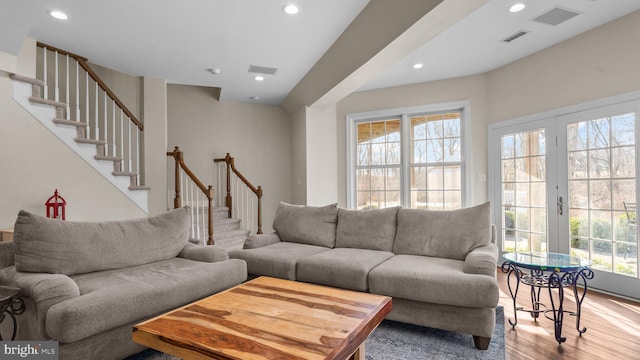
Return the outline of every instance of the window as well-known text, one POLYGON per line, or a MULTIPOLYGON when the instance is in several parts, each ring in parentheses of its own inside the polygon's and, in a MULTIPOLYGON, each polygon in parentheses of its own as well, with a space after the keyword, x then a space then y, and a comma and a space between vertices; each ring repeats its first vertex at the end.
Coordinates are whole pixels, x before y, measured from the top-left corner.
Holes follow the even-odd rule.
POLYGON ((358 209, 371 209, 398 206, 439 210, 449 210, 461 208, 465 205, 465 156, 464 129, 466 125, 465 102, 448 106, 436 106, 393 110, 361 114, 352 114, 347 117, 348 159, 348 207, 358 209))

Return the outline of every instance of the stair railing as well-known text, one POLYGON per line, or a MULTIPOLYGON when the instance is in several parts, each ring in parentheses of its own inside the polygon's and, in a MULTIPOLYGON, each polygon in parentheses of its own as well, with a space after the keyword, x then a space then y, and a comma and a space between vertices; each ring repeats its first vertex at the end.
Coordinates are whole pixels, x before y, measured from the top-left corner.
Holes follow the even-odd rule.
POLYGON ((229 217, 241 219, 246 229, 252 232, 252 224, 257 220, 257 234, 262 234, 262 203, 263 191, 261 186, 255 187, 235 168, 234 159, 228 152, 224 158, 213 159, 218 166, 217 171, 218 178, 217 185, 219 194, 225 192, 226 196, 223 204, 221 196, 218 199, 218 206, 226 206, 229 210, 229 217), (255 200, 257 197, 257 219, 254 218, 253 210, 255 206, 255 200), (234 204, 234 196, 236 200, 234 204), (251 195, 252 192, 255 196, 251 195))
POLYGON ((57 115, 55 122, 78 126, 87 141, 98 145, 98 159, 120 161, 120 173, 138 174, 137 182, 134 187, 143 183, 141 162, 142 156, 142 137, 143 125, 94 71, 87 64, 88 59, 55 47, 38 42, 37 71, 36 77, 44 82, 43 90, 41 94, 44 99, 67 104, 63 116, 57 115))
POLYGON ((180 208, 183 204, 191 206, 191 225, 190 238, 200 240, 203 244, 214 245, 213 234, 213 205, 214 191, 212 185, 205 186, 185 164, 183 150, 182 152, 177 145, 173 152, 167 152, 167 157, 173 157, 175 161, 175 167, 174 176, 169 178, 168 199, 168 204, 171 203, 171 198, 173 198, 173 208, 180 208), (203 238, 206 229, 207 236, 206 241, 203 238), (173 191, 171 188, 173 184, 173 191))

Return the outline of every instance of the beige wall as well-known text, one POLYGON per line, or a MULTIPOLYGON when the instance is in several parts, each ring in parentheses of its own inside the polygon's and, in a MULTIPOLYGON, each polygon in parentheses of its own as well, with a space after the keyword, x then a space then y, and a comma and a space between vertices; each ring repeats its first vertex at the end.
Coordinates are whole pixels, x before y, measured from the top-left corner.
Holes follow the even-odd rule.
POLYGON ((620 19, 597 28, 489 73, 489 122, 495 122, 567 106, 633 91, 640 90, 640 10, 620 19))
POLYGON ((177 145, 184 151, 185 162, 204 183, 215 185, 213 158, 223 157, 228 152, 235 158, 235 166, 256 186, 261 185, 264 191, 263 204, 263 232, 271 231, 274 211, 280 201, 291 202, 291 125, 290 118, 281 107, 276 106, 248 103, 219 101, 214 98, 211 88, 181 85, 168 85, 168 151, 177 145))
POLYGON ((487 75, 482 75, 473 76, 411 85, 370 91, 354 93, 338 103, 337 110, 337 120, 338 156, 337 160, 338 178, 338 201, 341 206, 346 206, 346 118, 347 114, 403 107, 437 104, 458 101, 470 101, 471 116, 470 131, 471 135, 470 142, 472 158, 469 162, 471 173, 471 205, 487 201, 487 181, 477 181, 477 175, 486 173, 486 154, 487 96, 487 75))
POLYGON ((307 141, 306 118, 306 107, 302 107, 294 114, 291 120, 291 143, 292 173, 291 177, 292 187, 292 202, 295 204, 307 204, 307 152, 306 147, 307 141))
POLYGON ((337 107, 338 171, 338 198, 341 206, 346 205, 345 138, 345 118, 347 114, 393 108, 465 100, 471 100, 471 157, 472 205, 487 200, 487 183, 478 179, 479 175, 487 174, 487 127, 489 123, 511 119, 603 98, 640 90, 640 15, 639 11, 488 73, 480 75, 363 92, 354 93, 339 102, 337 107))
POLYGON ((144 140, 143 144, 144 152, 144 184, 150 186, 148 207, 150 216, 164 212, 168 209, 166 200, 167 178, 167 163, 166 159, 167 139, 167 91, 166 81, 163 79, 145 77, 143 80, 143 98, 142 105, 144 124, 144 140))
POLYGON ((307 141, 306 162, 308 166, 306 172, 307 185, 306 205, 321 206, 337 202, 337 181, 338 177, 336 164, 337 152, 337 143, 335 135, 337 131, 335 119, 336 107, 330 107, 326 109, 307 108, 306 113, 306 135, 307 141))
POLYGON ((111 220, 140 217, 147 215, 130 201, 116 188, 50 132, 12 99, 13 83, 6 72, 0 71, 0 204, 0 227, 13 227, 18 211, 22 209, 41 215, 45 214, 45 202, 57 187, 67 202, 67 220, 111 220))

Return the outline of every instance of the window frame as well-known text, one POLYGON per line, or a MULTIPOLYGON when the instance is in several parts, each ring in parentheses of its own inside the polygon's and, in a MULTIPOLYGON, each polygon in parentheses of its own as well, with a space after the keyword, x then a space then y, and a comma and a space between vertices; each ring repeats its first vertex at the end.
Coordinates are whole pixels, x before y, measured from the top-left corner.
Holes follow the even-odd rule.
POLYGON ((462 207, 469 206, 471 198, 471 184, 470 153, 470 120, 471 108, 470 101, 457 101, 451 102, 415 106, 386 109, 356 113, 346 114, 346 185, 347 209, 357 209, 356 159, 357 153, 357 123, 369 122, 399 118, 401 122, 401 149, 400 180, 401 184, 400 195, 400 202, 402 207, 409 208, 411 203, 410 179, 411 159, 411 128, 410 119, 414 116, 432 115, 436 113, 451 112, 457 111, 461 114, 460 118, 461 156, 461 199, 462 207))

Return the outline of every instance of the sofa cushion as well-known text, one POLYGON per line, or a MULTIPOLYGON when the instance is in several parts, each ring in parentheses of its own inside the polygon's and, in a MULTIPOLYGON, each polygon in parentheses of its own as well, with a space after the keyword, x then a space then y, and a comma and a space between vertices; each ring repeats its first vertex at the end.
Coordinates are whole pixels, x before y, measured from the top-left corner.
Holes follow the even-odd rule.
POLYGON ((497 307, 499 291, 497 280, 492 276, 477 274, 468 274, 463 271, 464 261, 413 255, 397 255, 376 266, 369 274, 369 289, 371 293, 423 302, 477 308, 497 307))
POLYGON ((240 260, 230 260, 211 263, 195 261, 179 258, 174 258, 133 267, 71 276, 80 289, 80 296, 59 303, 49 308, 46 318, 46 332, 52 339, 65 343, 71 343, 130 323, 135 320, 141 320, 176 308, 239 284, 247 279, 246 264, 240 260))
POLYGON ((249 274, 269 276, 283 279, 296 280, 296 263, 301 258, 322 252, 330 250, 326 247, 288 242, 280 242, 270 245, 253 249, 243 249, 233 250, 229 252, 229 257, 245 260, 249 274))
POLYGON ((339 209, 336 239, 336 247, 343 248, 351 248, 377 250, 390 252, 393 248, 394 239, 396 235, 397 219, 397 214, 399 207, 369 210, 351 210, 339 209))
POLYGON ((293 205, 282 202, 278 206, 273 223, 273 227, 283 241, 328 247, 334 247, 336 235, 336 228, 338 209, 336 204, 320 207, 293 205))
POLYGON ((473 207, 449 211, 436 211, 413 209, 399 209, 398 214, 398 228, 393 249, 394 254, 420 255, 460 260, 464 260, 468 253, 476 248, 491 243, 490 202, 473 207))
POLYGON ((181 208, 153 217, 130 220, 103 222, 76 222, 51 219, 20 210, 15 226, 14 246, 15 250, 15 265, 17 270, 23 272, 39 272, 72 275, 139 265, 175 257, 179 254, 188 241, 190 217, 188 208, 181 208))
POLYGON ((296 279, 301 281, 330 286, 359 291, 368 291, 368 284, 367 277, 370 271, 385 260, 394 256, 391 252, 362 249, 344 248, 337 248, 302 258, 297 262, 296 279))

